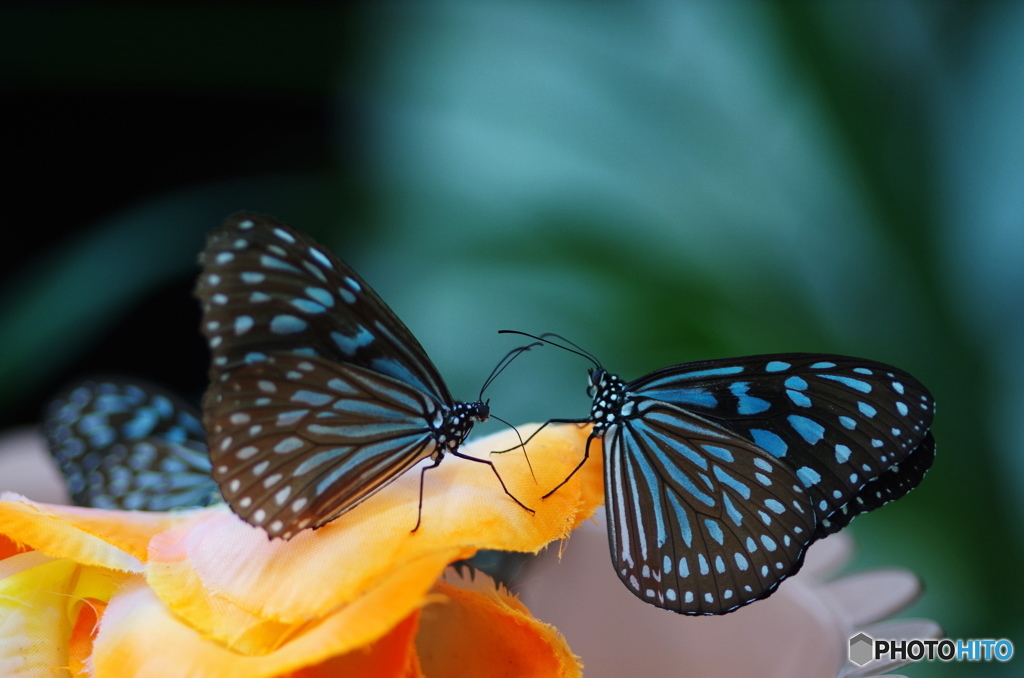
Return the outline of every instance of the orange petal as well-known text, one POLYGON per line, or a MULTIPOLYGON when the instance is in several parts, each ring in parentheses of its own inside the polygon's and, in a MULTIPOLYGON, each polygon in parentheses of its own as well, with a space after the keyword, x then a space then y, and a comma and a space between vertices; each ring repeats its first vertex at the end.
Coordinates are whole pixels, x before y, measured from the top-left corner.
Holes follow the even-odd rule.
POLYGON ((248 678, 281 678, 294 675, 303 678, 332 675, 410 676, 411 649, 419 612, 415 609, 403 620, 387 629, 372 628, 357 638, 353 633, 352 615, 371 620, 362 608, 387 608, 393 605, 388 591, 371 592, 354 604, 308 628, 273 652, 259 656, 249 656, 236 653, 207 638, 175 617, 143 582, 134 580, 124 586, 111 601, 102 619, 89 664, 95 677, 145 676, 149 678, 221 678, 225 676, 244 676, 248 678), (353 656, 338 657, 348 652, 353 656))
POLYGON ((477 575, 473 584, 468 587, 465 581, 456 586, 440 580, 435 590, 441 595, 432 597, 430 604, 423 610, 417 646, 424 674, 429 677, 468 676, 487 676, 491 678, 521 678, 527 676, 573 677, 581 675, 581 667, 562 636, 552 627, 533 618, 521 603, 485 576, 477 575))
MULTIPOLYGON (((399 613, 383 609, 366 611, 373 617, 391 616, 387 630, 412 609, 449 562, 469 556, 482 548, 535 552, 554 539, 563 537, 602 502, 600 458, 589 460, 571 480, 545 501, 540 498, 570 474, 582 458, 587 429, 569 425, 547 427, 528 447, 537 479, 535 483, 521 451, 494 456, 488 452, 513 447, 518 441, 512 431, 483 439, 461 451, 492 461, 511 492, 537 513, 531 515, 506 496, 489 466, 453 457, 426 475, 421 528, 413 534, 419 494, 419 471, 411 471, 342 517, 319 530, 302 532, 289 542, 268 540, 262 530, 248 526, 225 510, 211 510, 204 521, 177 527, 153 539, 146 577, 155 591, 176 613, 198 629, 243 652, 268 652, 289 638, 300 626, 354 602, 404 569, 410 570, 400 579, 408 584, 399 613)), ((368 621, 352 619, 363 627, 368 621)))
POLYGON ((5 492, 0 495, 0 532, 17 544, 23 544, 57 558, 69 558, 82 564, 99 566, 122 571, 141 572, 151 537, 173 525, 189 519, 196 512, 160 513, 106 510, 45 504, 33 501, 13 493, 5 492))

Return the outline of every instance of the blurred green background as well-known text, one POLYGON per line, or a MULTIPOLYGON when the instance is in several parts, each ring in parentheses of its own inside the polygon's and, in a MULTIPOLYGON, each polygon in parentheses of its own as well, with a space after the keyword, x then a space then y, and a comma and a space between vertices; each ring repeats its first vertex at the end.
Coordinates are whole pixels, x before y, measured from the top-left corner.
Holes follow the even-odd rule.
MULTIPOLYGON (((923 576, 928 592, 908 613, 936 619, 951 638, 1020 638, 1024 454, 1024 2, 861 0, 822 2, 649 2, 626 3, 446 2, 347 4, 170 5, 30 4, 0 7, 0 95, 5 183, 0 320, 0 416, 4 427, 36 421, 43 398, 67 378, 98 370, 141 374, 197 398, 205 383, 206 357, 190 292, 204 233, 241 208, 271 213, 322 239, 363 274, 420 338, 459 399, 471 399, 498 358, 517 342, 495 330, 556 331, 583 345, 626 379, 684 360, 777 351, 839 352, 891 362, 921 378, 938 400, 938 462, 922 486, 905 500, 856 521, 857 568, 885 565, 908 567, 923 576)), ((495 413, 514 422, 586 415, 585 361, 544 349, 519 360, 488 392, 495 413)), ((912 676, 1016 675, 1011 665, 922 665, 906 670, 912 676)))

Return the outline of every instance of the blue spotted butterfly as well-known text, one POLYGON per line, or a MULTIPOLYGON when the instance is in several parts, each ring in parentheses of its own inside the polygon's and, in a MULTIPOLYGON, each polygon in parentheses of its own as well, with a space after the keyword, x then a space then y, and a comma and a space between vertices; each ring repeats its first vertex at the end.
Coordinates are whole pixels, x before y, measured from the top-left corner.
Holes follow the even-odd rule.
POLYGON ((107 377, 81 381, 70 386, 50 401, 44 416, 43 429, 51 451, 64 476, 73 500, 77 505, 99 508, 158 511, 209 505, 222 499, 213 479, 203 430, 197 409, 164 389, 139 380, 107 377))
POLYGON ((489 408, 486 402, 456 402, 420 344, 372 288, 347 264, 307 236, 271 218, 254 214, 237 214, 210 235, 200 259, 203 269, 195 289, 203 308, 202 328, 212 353, 209 387, 203 405, 214 477, 233 512, 273 537, 288 539, 303 529, 321 527, 363 501, 420 461, 430 458, 436 468, 446 453, 492 466, 490 462, 462 455, 458 450, 475 422, 488 420, 489 408))
POLYGON ((628 383, 607 372, 591 355, 555 344, 593 360, 588 391, 594 400, 588 419, 552 421, 593 424, 581 468, 595 439, 603 441, 606 500, 612 561, 619 577, 632 593, 646 602, 679 613, 697 615, 723 614, 770 595, 785 578, 798 572, 809 544, 846 526, 857 515, 903 496, 919 483, 934 460, 934 440, 930 431, 935 403, 926 388, 907 373, 886 364, 838 355, 795 353, 700 361, 661 369, 628 383))

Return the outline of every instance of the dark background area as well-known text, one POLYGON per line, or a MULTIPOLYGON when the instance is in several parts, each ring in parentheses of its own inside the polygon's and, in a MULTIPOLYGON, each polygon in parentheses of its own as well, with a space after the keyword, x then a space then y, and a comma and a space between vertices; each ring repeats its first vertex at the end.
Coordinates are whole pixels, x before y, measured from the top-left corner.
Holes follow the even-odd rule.
MULTIPOLYGON (((922 486, 907 499, 856 521, 857 567, 897 565, 921 574, 928 592, 910 613, 938 620, 952 638, 1020 637, 1023 444, 1024 142, 1024 4, 1013 2, 843 2, 812 3, 476 3, 125 5, 83 3, 0 5, 0 140, 5 166, 0 331, 0 420, 5 428, 34 423, 45 398, 68 379, 98 371, 146 376, 198 401, 205 384, 206 355, 191 289, 204 234, 238 209, 268 212, 323 240, 359 270, 417 334, 459 398, 474 397, 490 368, 513 343, 495 334, 501 328, 561 332, 599 356, 607 367, 628 379, 668 364, 711 357, 797 350, 846 353, 891 362, 918 376, 937 397, 938 462, 922 486)), ((488 393, 497 414, 516 423, 585 414, 585 363, 553 351, 536 351, 505 373, 488 393)), ((1012 675, 1012 666, 924 666, 908 670, 913 676, 1012 675)))

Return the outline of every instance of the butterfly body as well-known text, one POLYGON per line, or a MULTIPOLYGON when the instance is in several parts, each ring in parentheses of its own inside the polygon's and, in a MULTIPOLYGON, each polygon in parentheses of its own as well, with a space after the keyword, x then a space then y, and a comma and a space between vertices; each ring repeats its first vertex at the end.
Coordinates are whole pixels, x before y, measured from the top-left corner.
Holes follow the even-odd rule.
POLYGON ((234 512, 272 537, 290 538, 303 529, 320 527, 354 507, 420 461, 430 458, 436 467, 446 453, 455 454, 475 423, 489 418, 486 402, 457 402, 420 344, 380 297, 351 267, 310 238, 271 218, 239 213, 209 236, 196 293, 203 305, 203 329, 211 349, 211 385, 204 400, 204 421, 209 432, 214 477, 234 512))
POLYGON ((723 614, 770 595, 785 578, 798 572, 809 544, 844 527, 857 515, 903 496, 919 483, 934 459, 934 439, 929 431, 935 406, 928 391, 911 375, 883 363, 836 355, 789 353, 695 362, 661 369, 628 383, 598 366, 591 370, 588 392, 594 399, 587 422, 593 426, 587 445, 600 439, 603 449, 610 550, 616 573, 633 594, 651 604, 683 614, 723 614))

